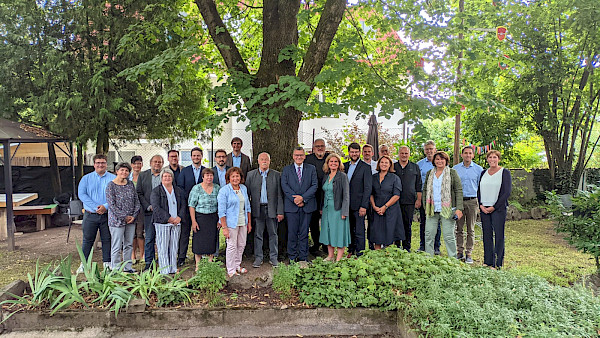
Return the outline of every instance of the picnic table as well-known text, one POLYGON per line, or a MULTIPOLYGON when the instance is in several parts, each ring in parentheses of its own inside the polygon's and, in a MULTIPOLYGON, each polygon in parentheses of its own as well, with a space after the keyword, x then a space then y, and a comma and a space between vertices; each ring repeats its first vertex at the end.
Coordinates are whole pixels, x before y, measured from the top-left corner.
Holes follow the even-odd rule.
MULTIPOLYGON (((7 229, 6 206, 6 194, 0 194, 0 240, 7 240, 7 229)), ((38 198, 38 193, 16 193, 12 194, 13 202, 12 204, 14 208, 22 205, 38 198)))

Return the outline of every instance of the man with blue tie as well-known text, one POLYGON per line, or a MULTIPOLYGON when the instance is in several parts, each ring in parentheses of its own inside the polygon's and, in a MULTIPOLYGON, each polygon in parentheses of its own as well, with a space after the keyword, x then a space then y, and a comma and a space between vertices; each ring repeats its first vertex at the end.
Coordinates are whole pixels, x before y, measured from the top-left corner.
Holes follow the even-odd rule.
POLYGON ((358 143, 351 143, 348 147, 348 153, 350 158, 349 162, 344 163, 344 168, 349 180, 350 194, 350 208, 349 219, 351 238, 351 242, 348 248, 348 253, 360 256, 365 248, 365 218, 369 204, 369 200, 372 188, 372 179, 371 166, 360 159, 361 148, 358 143))
MULTIPOLYGON (((185 193, 186 202, 187 204, 187 199, 192 188, 203 181, 201 173, 205 167, 201 165, 203 155, 203 151, 198 147, 196 147, 191 150, 192 165, 188 166, 181 170, 181 172, 177 180, 177 184, 185 193)), ((179 267, 184 265, 188 249, 190 232, 191 230, 191 220, 189 216, 189 209, 185 208, 187 213, 181 223, 181 232, 179 242, 178 262, 177 263, 179 267)))
POLYGON ((315 196, 317 189, 317 177, 316 168, 312 165, 304 163, 306 156, 303 147, 296 147, 293 151, 293 157, 294 163, 283 168, 281 179, 281 186, 284 196, 284 208, 285 216, 288 221, 288 255, 291 261, 295 261, 306 262, 308 255, 308 232, 311 215, 317 208, 315 196))

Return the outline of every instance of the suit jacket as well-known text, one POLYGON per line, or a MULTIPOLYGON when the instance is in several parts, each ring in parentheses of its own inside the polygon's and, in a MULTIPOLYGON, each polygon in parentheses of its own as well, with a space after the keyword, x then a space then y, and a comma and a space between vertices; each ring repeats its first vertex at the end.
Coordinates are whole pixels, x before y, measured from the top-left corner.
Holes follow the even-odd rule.
MULTIPOLYGON (((341 210, 341 215, 347 217, 349 216, 350 192, 349 184, 347 175, 339 170, 334 177, 332 182, 333 190, 334 210, 341 210)), ((329 179, 329 175, 325 174, 324 178, 323 176, 322 186, 326 184, 329 179)), ((321 205, 324 205, 324 201, 325 193, 323 193, 321 205)))
MULTIPOLYGON (((241 159, 240 168, 242 171, 244 175, 244 180, 247 176, 247 173, 251 170, 252 170, 250 158, 246 155, 243 153, 241 153, 241 159)), ((233 157, 231 152, 227 156, 226 162, 226 166, 231 167, 233 167, 233 157)))
MULTIPOLYGON (((219 179, 217 166, 215 166, 211 169, 214 171, 214 175, 213 182, 214 184, 218 184, 220 186, 225 186, 226 184, 226 182, 220 182, 220 179, 219 179)), ((226 171, 232 167, 225 165, 225 169, 226 171)))
POLYGON ((312 165, 305 163, 303 165, 302 179, 299 183, 294 163, 285 167, 284 166, 281 176, 281 187, 284 194, 284 212, 297 212, 302 211, 306 213, 311 213, 317 210, 317 202, 315 196, 318 186, 316 168, 312 165), (295 204, 293 195, 301 195, 304 200, 304 206, 301 208, 295 204))
MULTIPOLYGON (((369 206, 369 200, 372 189, 372 178, 373 176, 370 165, 363 161, 359 160, 351 178, 349 182, 350 192, 350 210, 358 211, 361 207, 367 209, 369 206)), ((345 173, 348 174, 350 162, 345 162, 344 167, 345 173)))
MULTIPOLYGON (((284 215, 284 210, 283 193, 281 189, 281 173, 272 169, 268 169, 266 186, 267 192, 267 213, 269 218, 275 218, 279 215, 284 215)), ((251 207, 254 212, 252 217, 255 218, 260 216, 260 205, 262 181, 262 176, 258 168, 249 172, 245 184, 248 189, 248 193, 251 203, 251 207)))
POLYGON ((150 168, 148 170, 140 172, 137 183, 136 188, 137 193, 139 198, 142 209, 144 213, 148 215, 152 214, 152 211, 148 211, 148 208, 151 204, 152 180, 152 172, 150 168))
MULTIPOLYGON (((152 218, 152 222, 157 223, 166 224, 171 216, 169 212, 168 200, 167 195, 162 184, 153 189, 151 193, 151 201, 153 209, 152 218)), ((183 220, 186 213, 187 207, 187 203, 182 189, 174 185, 173 187, 175 194, 177 202, 177 215, 183 220)))
MULTIPOLYGON (((201 173, 196 182, 193 170, 193 164, 182 169, 177 180, 177 186, 184 190, 186 201, 191 190, 195 185, 204 182, 201 173)), ((205 167, 201 165, 201 171, 205 169, 205 167)))

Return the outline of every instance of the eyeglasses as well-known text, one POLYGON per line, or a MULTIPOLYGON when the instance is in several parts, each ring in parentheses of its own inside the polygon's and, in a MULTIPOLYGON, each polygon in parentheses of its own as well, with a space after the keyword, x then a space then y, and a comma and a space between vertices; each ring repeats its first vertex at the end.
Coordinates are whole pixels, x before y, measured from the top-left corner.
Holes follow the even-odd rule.
POLYGON ((323 148, 326 146, 324 145, 314 145, 315 148, 323 148))
POLYGON ((215 158, 226 158, 226 156, 221 156, 223 155, 219 156, 215 156, 215 158))
POLYGON ((105 161, 97 161, 95 162, 94 163, 94 164, 101 165, 107 165, 107 162, 105 161))

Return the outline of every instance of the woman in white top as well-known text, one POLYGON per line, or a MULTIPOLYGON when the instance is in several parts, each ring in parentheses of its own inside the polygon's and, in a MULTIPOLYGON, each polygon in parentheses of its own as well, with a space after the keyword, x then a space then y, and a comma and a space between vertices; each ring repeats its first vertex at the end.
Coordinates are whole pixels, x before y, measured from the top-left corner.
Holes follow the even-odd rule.
POLYGON ((512 181, 510 171, 498 165, 501 158, 500 152, 496 150, 492 150, 487 153, 486 158, 489 165, 488 169, 482 172, 477 193, 481 212, 481 217, 483 233, 484 251, 484 266, 488 266, 495 269, 499 268, 503 265, 504 251, 504 233, 508 201, 512 188, 512 181))
POLYGON ((243 172, 239 167, 234 167, 227 170, 225 177, 227 185, 220 189, 217 197, 218 203, 218 214, 227 245, 226 252, 226 264, 227 272, 229 277, 239 274, 247 273, 247 269, 241 267, 242 256, 246 243, 247 235, 251 230, 251 209, 246 187, 242 184, 243 180, 243 172))

